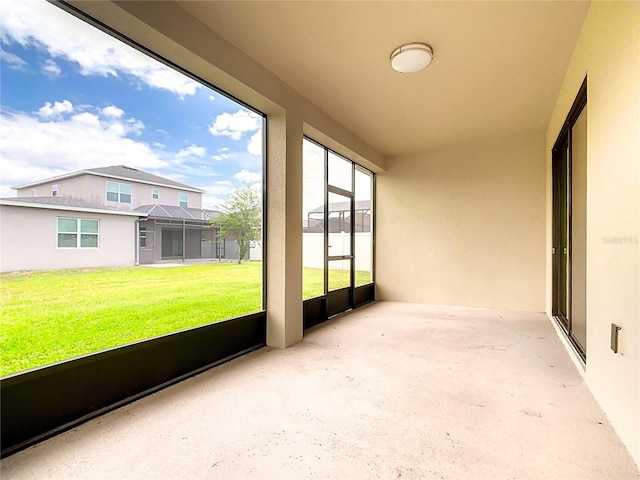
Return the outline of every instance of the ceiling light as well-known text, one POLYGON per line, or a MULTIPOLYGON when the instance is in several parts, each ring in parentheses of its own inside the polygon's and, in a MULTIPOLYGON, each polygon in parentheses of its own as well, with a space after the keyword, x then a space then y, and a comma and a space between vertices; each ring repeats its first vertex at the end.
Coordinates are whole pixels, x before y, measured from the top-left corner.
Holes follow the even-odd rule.
POLYGON ((416 42, 403 45, 394 50, 391 54, 390 58, 393 69, 402 73, 409 73, 416 72, 425 68, 430 64, 433 59, 433 49, 428 45, 424 43, 418 43, 416 42))

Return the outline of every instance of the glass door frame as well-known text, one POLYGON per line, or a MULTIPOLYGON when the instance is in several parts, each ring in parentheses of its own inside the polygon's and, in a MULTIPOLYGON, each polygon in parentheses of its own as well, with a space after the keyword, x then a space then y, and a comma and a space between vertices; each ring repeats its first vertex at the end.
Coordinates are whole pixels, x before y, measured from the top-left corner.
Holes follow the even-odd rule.
POLYGON ((586 342, 584 346, 573 333, 572 296, 573 273, 572 242, 573 237, 572 198, 572 130, 577 121, 587 104, 587 78, 585 78, 580 88, 564 124, 552 149, 552 310, 552 316, 561 328, 581 358, 586 362, 586 342))
POLYGON ((303 300, 303 325, 306 329, 323 322, 332 317, 375 300, 375 173, 305 135, 304 139, 323 149, 324 169, 324 262, 323 295, 303 300), (355 220, 356 200, 356 170, 371 175, 371 197, 370 201, 371 221, 370 226, 371 236, 371 281, 363 285, 356 286, 356 224, 355 220), (336 194, 349 199, 350 232, 350 254, 329 255, 329 244, 330 226, 329 219, 330 209, 329 194, 336 194), (350 163, 351 191, 329 184, 329 155, 333 155, 350 163), (348 261, 350 266, 349 285, 335 290, 329 290, 330 262, 348 261))

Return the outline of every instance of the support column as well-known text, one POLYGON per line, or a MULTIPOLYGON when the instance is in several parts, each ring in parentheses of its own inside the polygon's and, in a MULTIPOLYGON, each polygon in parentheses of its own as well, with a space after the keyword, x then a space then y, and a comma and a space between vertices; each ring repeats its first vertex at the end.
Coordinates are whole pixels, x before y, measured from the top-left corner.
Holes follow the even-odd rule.
POLYGON ((302 138, 303 132, 302 121, 288 113, 269 115, 267 134, 267 278, 267 344, 274 347, 285 348, 300 341, 303 334, 302 309, 302 138))

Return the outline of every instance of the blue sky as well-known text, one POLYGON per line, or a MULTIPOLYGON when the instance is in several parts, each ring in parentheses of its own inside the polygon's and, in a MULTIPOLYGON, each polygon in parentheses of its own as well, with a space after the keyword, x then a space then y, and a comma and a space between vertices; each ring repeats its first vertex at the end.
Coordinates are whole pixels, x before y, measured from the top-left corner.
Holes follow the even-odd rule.
POLYGON ((1 0, 0 104, 0 197, 12 197, 17 193, 9 187, 85 168, 123 164, 163 176, 206 190, 204 208, 215 208, 234 187, 242 183, 256 184, 261 181, 262 159, 262 118, 233 101, 154 60, 43 0, 1 0))

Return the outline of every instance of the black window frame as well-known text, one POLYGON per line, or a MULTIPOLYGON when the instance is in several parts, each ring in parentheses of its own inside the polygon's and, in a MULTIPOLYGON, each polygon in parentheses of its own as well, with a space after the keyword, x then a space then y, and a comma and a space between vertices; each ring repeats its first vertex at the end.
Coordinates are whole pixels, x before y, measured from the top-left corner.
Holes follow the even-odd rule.
POLYGON ((159 336, 0 378, 0 395, 2 399, 0 439, 2 457, 15 453, 43 440, 68 430, 84 422, 225 362, 266 345, 267 237, 267 115, 214 85, 64 1, 53 1, 56 6, 143 53, 233 101, 262 118, 262 223, 263 241, 261 310, 254 313, 159 336))

